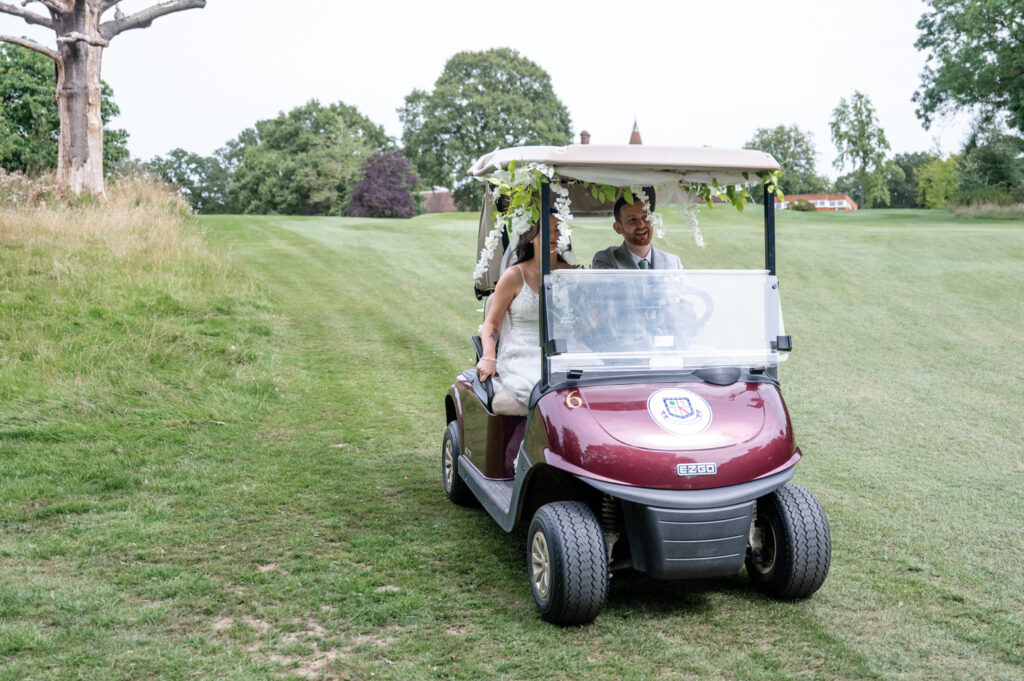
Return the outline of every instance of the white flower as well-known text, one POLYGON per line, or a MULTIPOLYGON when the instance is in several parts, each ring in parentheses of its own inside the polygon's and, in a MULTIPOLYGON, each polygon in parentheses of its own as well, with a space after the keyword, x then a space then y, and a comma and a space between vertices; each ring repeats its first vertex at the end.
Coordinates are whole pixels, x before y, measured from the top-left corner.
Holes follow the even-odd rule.
POLYGON ((684 189, 683 192, 683 200, 681 204, 681 208, 684 222, 691 233, 695 245, 701 248, 705 248, 705 242, 699 227, 697 216, 698 206, 696 199, 697 195, 684 189))
POLYGON ((498 244, 501 239, 501 235, 504 230, 504 220, 500 218, 496 221, 495 227, 488 235, 482 248, 474 271, 474 280, 479 280, 488 272, 490 260, 492 259, 497 249, 498 244))
POLYGON ((560 229, 560 235, 557 241, 557 247, 560 253, 564 254, 568 250, 571 245, 571 231, 567 229, 560 229))
POLYGON ((509 218, 512 231, 518 237, 520 236, 529 230, 530 226, 529 220, 524 210, 520 208, 513 212, 509 218))

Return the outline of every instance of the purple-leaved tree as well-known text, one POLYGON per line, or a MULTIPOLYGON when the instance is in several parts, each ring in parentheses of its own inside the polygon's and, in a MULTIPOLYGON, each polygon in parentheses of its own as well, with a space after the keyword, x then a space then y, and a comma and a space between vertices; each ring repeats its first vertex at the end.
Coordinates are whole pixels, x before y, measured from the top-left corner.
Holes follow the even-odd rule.
POLYGON ((412 170, 410 162, 397 151, 387 151, 374 153, 367 161, 364 167, 364 178, 354 187, 352 198, 347 208, 347 215, 354 217, 395 217, 408 218, 416 215, 418 211, 413 192, 418 182, 418 178, 412 170))

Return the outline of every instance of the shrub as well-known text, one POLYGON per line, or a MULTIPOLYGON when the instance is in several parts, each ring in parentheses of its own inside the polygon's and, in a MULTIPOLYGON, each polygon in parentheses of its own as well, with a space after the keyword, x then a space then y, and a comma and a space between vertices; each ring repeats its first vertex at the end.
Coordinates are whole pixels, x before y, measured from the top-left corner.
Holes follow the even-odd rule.
POLYGON ((1010 187, 997 185, 969 188, 959 187, 953 194, 951 203, 958 206, 1011 206, 1024 202, 1024 187, 1010 187))
POLYGON ((31 177, 19 171, 9 173, 0 167, 0 206, 12 208, 22 206, 44 205, 60 198, 61 193, 55 182, 53 175, 47 175, 36 177, 31 177))
POLYGON ((806 212, 813 212, 817 210, 814 204, 807 200, 799 197, 791 202, 789 208, 792 210, 806 212))
POLYGON ((376 152, 367 161, 364 167, 364 178, 354 187, 352 199, 347 208, 347 215, 354 217, 395 217, 408 218, 418 214, 418 205, 412 194, 418 182, 418 178, 412 171, 410 162, 396 151, 376 152))

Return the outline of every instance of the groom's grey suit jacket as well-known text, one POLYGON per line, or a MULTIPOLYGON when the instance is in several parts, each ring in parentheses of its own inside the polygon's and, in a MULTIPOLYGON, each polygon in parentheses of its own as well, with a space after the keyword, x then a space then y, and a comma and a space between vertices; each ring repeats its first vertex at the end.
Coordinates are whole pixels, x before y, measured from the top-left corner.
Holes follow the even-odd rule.
MULTIPOLYGON (((618 246, 612 246, 596 253, 593 258, 592 269, 639 269, 624 242, 618 246)), ((664 270, 682 269, 681 262, 677 256, 660 250, 652 246, 648 258, 651 262, 651 269, 664 270)))

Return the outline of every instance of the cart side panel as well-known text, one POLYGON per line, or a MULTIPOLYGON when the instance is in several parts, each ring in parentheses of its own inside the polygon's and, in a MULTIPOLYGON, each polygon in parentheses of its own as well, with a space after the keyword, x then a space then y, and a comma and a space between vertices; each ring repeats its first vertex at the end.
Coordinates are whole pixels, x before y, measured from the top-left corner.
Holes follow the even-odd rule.
POLYGON ((482 405, 467 382, 459 381, 456 385, 462 407, 463 439, 463 454, 475 468, 487 478, 494 479, 506 479, 511 476, 506 474, 504 467, 504 458, 506 445, 520 417, 507 417, 493 414, 482 405))

